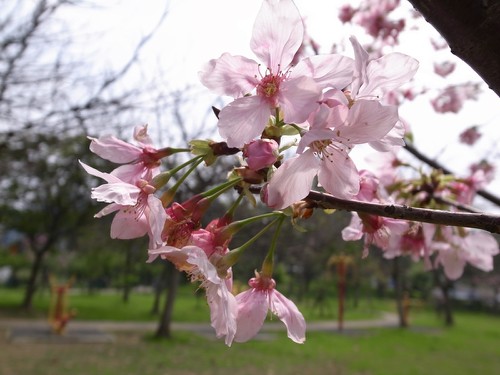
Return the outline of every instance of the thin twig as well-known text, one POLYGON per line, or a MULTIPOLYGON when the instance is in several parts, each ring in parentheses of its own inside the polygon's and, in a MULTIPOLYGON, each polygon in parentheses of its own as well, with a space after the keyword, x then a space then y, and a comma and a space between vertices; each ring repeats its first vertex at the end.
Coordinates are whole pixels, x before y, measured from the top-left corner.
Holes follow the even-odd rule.
MULTIPOLYGON (((435 169, 441 170, 446 174, 455 174, 443 166, 439 163, 423 154, 410 143, 406 143, 404 147, 406 150, 418 159, 423 162, 435 169)), ((500 198, 484 190, 481 189, 476 192, 476 194, 497 205, 500 206, 500 198)))

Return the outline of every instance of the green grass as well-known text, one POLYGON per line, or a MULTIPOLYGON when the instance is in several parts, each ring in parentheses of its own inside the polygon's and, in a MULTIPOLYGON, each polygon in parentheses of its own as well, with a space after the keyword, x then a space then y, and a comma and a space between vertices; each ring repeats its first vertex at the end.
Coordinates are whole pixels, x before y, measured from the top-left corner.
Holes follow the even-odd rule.
POLYGON ((22 344, 1 345, 4 359, 0 363, 0 373, 4 375, 17 374, 31 375, 88 374, 111 375, 137 374, 146 375, 189 375, 270 374, 291 375, 298 374, 365 375, 495 375, 500 373, 500 319, 496 317, 458 313, 456 317, 457 326, 445 330, 431 313, 424 312, 413 314, 414 327, 407 330, 392 328, 342 333, 309 332, 305 345, 296 345, 286 338, 284 332, 278 333, 274 339, 267 341, 253 341, 228 348, 220 341, 183 332, 175 332, 174 339, 167 341, 155 341, 145 334, 127 333, 116 334, 116 343, 95 345, 81 344, 64 345, 22 344))
MULTIPOLYGON (((88 294, 84 292, 79 294, 73 289, 68 298, 68 306, 77 312, 76 319, 83 320, 143 321, 155 321, 158 316, 150 314, 153 302, 153 294, 131 293, 128 304, 122 301, 121 294, 117 292, 88 294)), ((197 294, 195 285, 183 285, 179 290, 174 309, 174 321, 181 322, 205 322, 209 320, 209 310, 201 290, 197 294)), ((50 295, 47 290, 36 294, 33 302, 34 308, 30 314, 20 312, 18 308, 22 302, 23 290, 19 289, 10 289, 0 288, 0 317, 46 317, 50 302, 50 295)), ((381 311, 394 311, 393 301, 371 299, 373 300, 361 300, 358 306, 354 308, 352 302, 347 300, 344 319, 346 320, 375 319, 380 316, 381 311)), ((337 302, 333 297, 320 308, 308 300, 297 302, 300 309, 308 321, 316 320, 337 319, 337 302)))

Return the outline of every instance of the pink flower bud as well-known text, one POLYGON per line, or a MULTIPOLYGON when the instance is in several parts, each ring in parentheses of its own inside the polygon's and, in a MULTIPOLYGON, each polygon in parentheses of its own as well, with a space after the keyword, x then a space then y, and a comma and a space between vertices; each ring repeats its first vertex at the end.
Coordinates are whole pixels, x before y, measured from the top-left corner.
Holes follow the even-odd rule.
POLYGON ((269 139, 258 139, 251 142, 245 145, 243 151, 243 155, 246 159, 249 168, 253 170, 259 170, 270 166, 276 162, 279 155, 279 147, 276 141, 269 139))

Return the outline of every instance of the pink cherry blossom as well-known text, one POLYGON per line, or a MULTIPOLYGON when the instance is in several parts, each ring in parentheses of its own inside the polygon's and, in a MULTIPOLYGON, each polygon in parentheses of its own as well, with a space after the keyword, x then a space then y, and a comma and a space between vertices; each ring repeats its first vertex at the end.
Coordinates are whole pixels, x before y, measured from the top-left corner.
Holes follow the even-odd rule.
POLYGON ((478 126, 473 126, 466 129, 461 133, 460 132, 459 138, 460 142, 465 144, 468 145, 474 145, 477 141, 482 135, 478 130, 478 126))
POLYGON ((140 179, 151 179, 159 173, 160 159, 164 156, 162 152, 153 147, 151 140, 147 133, 147 125, 141 125, 134 128, 134 138, 138 145, 136 145, 123 141, 111 135, 105 135, 98 138, 88 137, 91 141, 90 150, 102 158, 118 164, 125 164, 110 172, 122 180, 133 184, 140 179))
POLYGON ((225 341, 226 345, 231 346, 237 330, 237 310, 238 308, 235 296, 231 293, 232 277, 230 270, 221 278, 216 267, 207 256, 205 251, 199 247, 191 245, 187 245, 180 249, 170 246, 163 246, 157 249, 152 249, 148 251, 149 256, 148 263, 160 256, 164 259, 171 261, 179 270, 184 271, 188 274, 193 282, 201 282, 201 287, 205 289, 207 300, 211 313, 211 325, 215 330, 218 338, 225 337, 225 341))
POLYGON ((447 76, 453 72, 455 68, 455 63, 453 63, 449 61, 445 61, 441 63, 434 63, 434 72, 438 75, 442 77, 446 77, 447 76))
POLYGON ((491 234, 481 231, 468 231, 465 236, 459 234, 450 227, 443 227, 442 231, 447 242, 440 242, 433 245, 438 254, 436 260, 436 264, 441 264, 447 277, 453 280, 458 279, 463 273, 464 268, 467 262, 480 270, 487 272, 493 270, 493 257, 499 253, 499 247, 497 242, 491 234))
POLYGON ((236 99, 220 111, 218 125, 221 136, 226 139, 229 147, 240 147, 262 134, 271 116, 275 115, 278 109, 282 112, 286 123, 303 123, 316 107, 321 95, 321 90, 327 86, 342 88, 350 83, 352 74, 352 59, 338 55, 318 55, 301 60, 292 70, 290 65, 304 38, 304 25, 295 4, 290 0, 265 0, 257 16, 250 45, 252 50, 263 62, 263 67, 255 61, 241 56, 235 56, 225 53, 218 59, 209 61, 200 73, 201 82, 207 87, 221 95, 232 96, 236 99), (256 94, 248 96, 254 89, 256 94))
POLYGON ((369 245, 374 244, 382 250, 388 250, 391 246, 391 241, 397 241, 408 229, 408 223, 404 221, 372 215, 352 213, 352 217, 349 226, 343 229, 342 234, 342 238, 346 241, 360 240, 364 235, 364 246, 363 257, 367 257, 369 250, 369 245))
POLYGON ((305 319, 293 302, 285 297, 275 289, 276 283, 272 278, 256 273, 256 277, 249 280, 250 289, 238 294, 236 297, 238 307, 237 322, 237 328, 234 340, 237 342, 246 342, 255 336, 262 327, 268 311, 270 311, 274 314, 285 324, 289 338, 296 343, 304 343, 306 326, 305 319))
POLYGON ((94 216, 99 218, 114 212, 116 213, 111 225, 111 238, 128 239, 141 237, 146 234, 150 234, 150 246, 157 246, 162 243, 161 235, 167 215, 160 200, 152 194, 157 190, 145 180, 140 180, 135 184, 131 184, 123 181, 116 176, 111 174, 101 172, 81 162, 80 163, 85 171, 94 176, 104 179, 107 183, 92 189, 91 198, 98 200, 96 201, 111 203, 94 216))
POLYGON ((319 184, 329 193, 340 198, 351 198, 359 193, 359 176, 356 166, 349 156, 349 152, 355 145, 378 140, 385 136, 398 120, 396 107, 390 106, 383 106, 376 101, 358 100, 350 108, 340 105, 330 108, 323 103, 311 120, 310 129, 302 136, 297 150, 298 156, 286 160, 274 173, 267 188, 267 203, 270 207, 279 208, 284 208, 306 197, 310 189, 315 176, 317 175, 319 184))
POLYGON ((479 91, 479 87, 477 85, 470 83, 449 86, 440 92, 437 97, 431 100, 432 108, 438 113, 448 113, 446 112, 458 113, 462 108, 466 100, 477 100, 479 91))

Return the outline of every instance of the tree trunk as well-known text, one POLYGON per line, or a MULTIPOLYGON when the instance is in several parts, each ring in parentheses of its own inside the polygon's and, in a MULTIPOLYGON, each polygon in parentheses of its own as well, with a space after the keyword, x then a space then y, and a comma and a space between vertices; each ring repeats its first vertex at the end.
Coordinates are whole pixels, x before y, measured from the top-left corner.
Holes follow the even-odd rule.
POLYGON ((452 308, 451 297, 450 299, 449 291, 451 287, 451 283, 445 278, 444 281, 440 278, 441 274, 438 269, 434 269, 433 273, 434 275, 434 281, 436 286, 438 286, 442 294, 442 298, 440 307, 441 307, 444 314, 444 322, 445 326, 450 327, 454 325, 454 318, 452 308))
POLYGON ((126 251, 125 257, 125 261, 123 275, 123 282, 122 299, 123 303, 128 303, 129 301, 131 286, 130 281, 130 277, 132 265, 132 251, 135 246, 133 243, 132 246, 129 246, 126 251))
POLYGON ((405 311, 404 290, 404 282, 402 272, 401 264, 401 260, 399 257, 395 257, 393 261, 393 278, 395 290, 395 296, 398 316, 399 324, 399 328, 404 328, 408 327, 408 321, 407 312, 405 311))
POLYGON ((162 291, 165 289, 164 284, 166 279, 167 279, 169 267, 167 262, 163 262, 162 266, 162 270, 160 274, 157 278, 154 284, 154 298, 150 314, 153 315, 158 315, 160 312, 160 304, 162 291))
POLYGON ((171 324, 174 304, 177 292, 179 281, 180 272, 170 263, 168 263, 168 267, 170 272, 168 285, 166 289, 167 293, 165 300, 164 308, 161 314, 159 324, 155 336, 158 338, 171 338, 171 324))
POLYGON ((33 298, 36 290, 38 276, 42 267, 44 256, 46 252, 43 248, 42 250, 34 251, 34 258, 30 273, 23 300, 21 307, 24 310, 29 311, 33 308, 32 304, 33 298))

